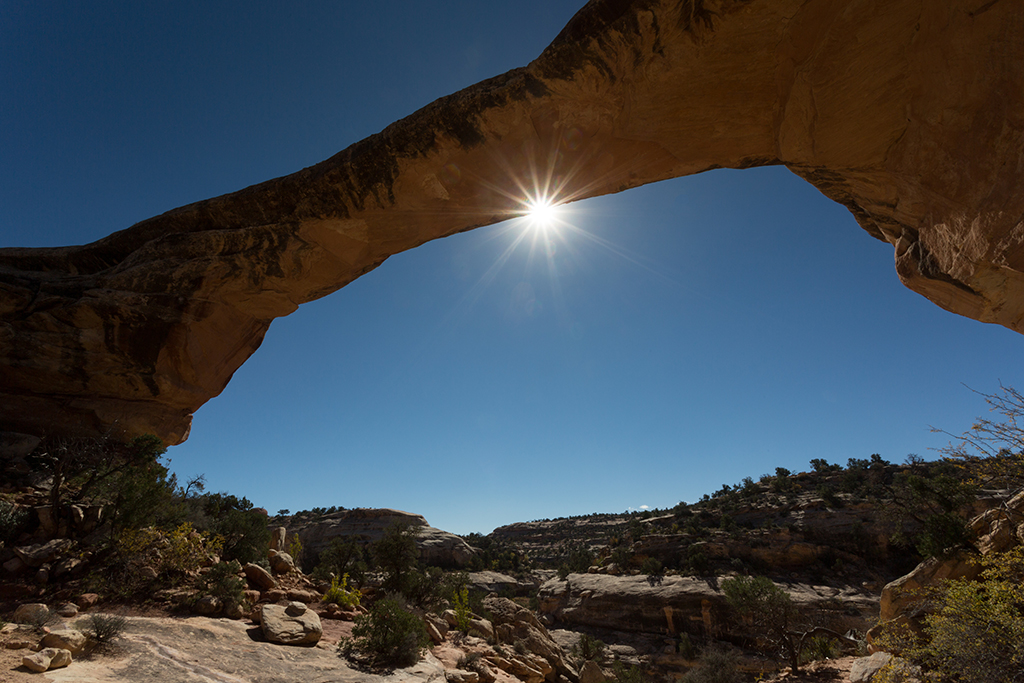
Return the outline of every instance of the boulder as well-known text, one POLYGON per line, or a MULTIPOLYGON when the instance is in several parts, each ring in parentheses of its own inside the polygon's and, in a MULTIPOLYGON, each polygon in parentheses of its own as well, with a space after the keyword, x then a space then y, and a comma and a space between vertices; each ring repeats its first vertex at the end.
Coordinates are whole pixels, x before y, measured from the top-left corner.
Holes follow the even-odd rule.
POLYGON ((96 605, 99 600, 99 595, 95 593, 85 593, 80 595, 76 602, 80 610, 86 610, 96 605))
POLYGON ((486 619, 478 619, 474 618, 469 621, 468 635, 480 638, 492 643, 495 635, 492 623, 486 619))
POLYGON ((23 666, 36 673, 42 673, 48 670, 68 666, 72 660, 71 652, 65 649, 51 648, 46 648, 36 653, 23 657, 22 662, 23 666))
POLYGON ((33 625, 41 625, 46 623, 51 617, 51 613, 47 605, 40 603, 28 603, 17 606, 12 619, 15 623, 33 625))
POLYGON ((980 575, 982 567, 975 561, 976 556, 965 550, 960 550, 947 557, 933 557, 922 562, 909 573, 887 584, 882 590, 880 602, 879 621, 885 622, 903 615, 908 609, 916 612, 922 605, 922 598, 916 591, 926 586, 935 585, 944 580, 964 579, 971 580, 980 575))
POLYGON ((277 587, 277 583, 272 574, 262 567, 253 563, 248 563, 242 568, 250 584, 261 590, 269 590, 277 587))
POLYGON ((599 665, 595 662, 591 660, 586 662, 581 668, 579 674, 579 683, 604 683, 605 677, 599 665))
POLYGON ((285 574, 294 572, 296 568, 293 559, 290 554, 283 552, 270 551, 269 556, 269 560, 272 571, 276 574, 285 574))
POLYGON ((535 671, 541 673, 542 678, 546 678, 549 671, 554 671, 572 680, 576 680, 579 674, 565 661, 561 649, 538 619, 534 613, 506 598, 490 595, 484 599, 483 606, 491 614, 496 638, 502 643, 520 643, 529 654, 544 660, 545 664, 535 661, 523 661, 522 664, 531 670, 522 674, 532 677, 535 671))
POLYGON ((63 553, 70 549, 73 544, 71 540, 64 538, 56 538, 45 543, 12 548, 13 552, 29 567, 37 568, 46 563, 51 563, 58 559, 63 553))
POLYGON ((286 606, 272 605, 263 605, 261 610, 260 619, 261 627, 265 637, 272 642, 289 645, 315 645, 322 635, 322 626, 318 615, 301 603, 293 602, 286 606))
POLYGON ((459 669, 455 669, 445 671, 445 678, 448 683, 479 683, 480 679, 480 675, 476 672, 459 669))
POLYGON ((849 677, 850 683, 869 683, 876 673, 892 660, 893 656, 889 653, 885 652, 877 652, 867 657, 863 657, 854 661, 851 667, 849 677))
POLYGON ((299 589, 289 589, 286 593, 287 600, 302 602, 308 604, 318 602, 321 598, 321 594, 317 591, 305 589, 299 589))
POLYGON ((220 599, 214 596, 207 595, 198 599, 193 606, 193 612, 200 615, 211 616, 220 612, 222 608, 222 603, 220 599))
POLYGON ((58 607, 56 611, 58 615, 64 618, 73 618, 78 615, 79 609, 77 605, 73 603, 64 603, 58 607))
POLYGON ((272 530, 269 545, 269 550, 280 551, 284 551, 286 547, 286 537, 287 531, 286 527, 279 526, 272 530))
POLYGON ((477 572, 469 572, 468 577, 468 583, 472 589, 485 593, 514 594, 519 595, 528 593, 537 588, 538 584, 532 581, 522 581, 512 576, 498 572, 488 570, 477 572))
POLYGON ((44 636, 41 641, 41 645, 45 648, 55 648, 68 650, 74 656, 78 656, 84 651, 87 641, 86 636, 80 631, 73 629, 63 629, 52 631, 44 636))
POLYGON ((4 570, 10 574, 18 574, 25 570, 29 566, 19 557, 14 557, 3 563, 4 570))

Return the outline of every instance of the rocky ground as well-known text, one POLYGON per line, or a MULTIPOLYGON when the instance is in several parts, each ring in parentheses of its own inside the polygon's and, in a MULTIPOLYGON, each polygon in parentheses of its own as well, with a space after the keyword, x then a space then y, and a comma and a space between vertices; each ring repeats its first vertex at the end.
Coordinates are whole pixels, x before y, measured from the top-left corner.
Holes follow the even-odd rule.
MULTIPOLYGON (((158 681, 164 683, 293 683, 300 680, 321 683, 422 683, 444 681, 446 670, 453 670, 465 650, 448 642, 435 647, 415 666, 383 675, 356 670, 336 653, 338 639, 351 634, 351 622, 324 620, 324 636, 315 647, 285 647, 264 641, 258 626, 249 621, 199 617, 129 617, 125 635, 109 648, 77 658, 71 667, 33 674, 20 664, 27 648, 8 649, 10 643, 31 641, 39 638, 9 626, 0 637, 0 683, 25 683, 47 680, 56 683, 123 683, 127 681, 158 681)), ((785 674, 763 680, 815 683, 844 683, 849 681, 849 670, 855 658, 814 663, 798 677, 785 674)), ((509 676, 501 676, 506 682, 516 680, 509 676)))

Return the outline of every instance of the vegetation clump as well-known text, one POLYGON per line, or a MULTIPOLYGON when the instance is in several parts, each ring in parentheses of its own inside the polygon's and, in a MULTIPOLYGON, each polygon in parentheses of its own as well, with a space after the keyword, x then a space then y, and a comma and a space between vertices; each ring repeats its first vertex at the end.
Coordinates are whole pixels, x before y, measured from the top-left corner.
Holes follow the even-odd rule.
POLYGON ((85 635, 98 645, 105 645, 122 636, 127 627, 127 618, 121 615, 98 613, 88 615, 87 624, 83 631, 85 635))
POLYGON ((369 658, 372 664, 383 667, 402 667, 411 665, 418 661, 421 649, 427 645, 428 639, 424 625, 419 618, 404 608, 400 600, 394 597, 385 597, 372 604, 367 614, 357 616, 353 632, 354 641, 344 643, 341 647, 344 653, 352 654, 353 647, 369 658))
POLYGON ((343 607, 354 607, 359 606, 361 598, 361 592, 355 589, 349 588, 348 583, 348 574, 342 576, 340 583, 336 575, 332 577, 330 587, 324 594, 321 602, 328 603, 333 603, 343 607))
POLYGON ((682 683, 739 683, 743 680, 742 675, 738 668, 738 656, 734 651, 721 646, 710 646, 702 652, 696 667, 685 674, 681 679, 682 683))

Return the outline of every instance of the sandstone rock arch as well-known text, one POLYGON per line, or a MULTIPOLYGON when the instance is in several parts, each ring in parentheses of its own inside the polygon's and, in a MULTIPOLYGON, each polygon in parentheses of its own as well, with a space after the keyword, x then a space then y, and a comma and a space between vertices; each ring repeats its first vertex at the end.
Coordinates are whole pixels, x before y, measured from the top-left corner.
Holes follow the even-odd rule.
POLYGON ((947 310, 1022 332, 1024 325, 1024 88, 1024 6, 1001 0, 591 0, 533 63, 449 95, 311 168, 152 218, 89 245, 46 249, 0 249, 0 429, 31 433, 153 432, 171 444, 185 440, 194 411, 223 390, 235 370, 258 348, 272 320, 344 286, 394 254, 430 240, 504 220, 520 208, 517 187, 541 176, 557 183, 566 202, 715 168, 783 164, 849 209, 867 233, 894 246, 897 273, 905 284, 947 310))

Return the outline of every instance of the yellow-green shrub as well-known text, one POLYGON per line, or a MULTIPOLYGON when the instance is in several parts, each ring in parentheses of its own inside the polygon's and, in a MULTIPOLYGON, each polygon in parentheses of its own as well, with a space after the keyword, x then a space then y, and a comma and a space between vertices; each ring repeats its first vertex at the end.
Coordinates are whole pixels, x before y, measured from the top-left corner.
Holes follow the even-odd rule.
POLYGON ((358 590, 348 588, 348 574, 344 574, 339 585, 337 576, 332 577, 331 585, 324 595, 322 602, 327 603, 334 603, 340 606, 353 607, 360 605, 361 594, 358 590))

